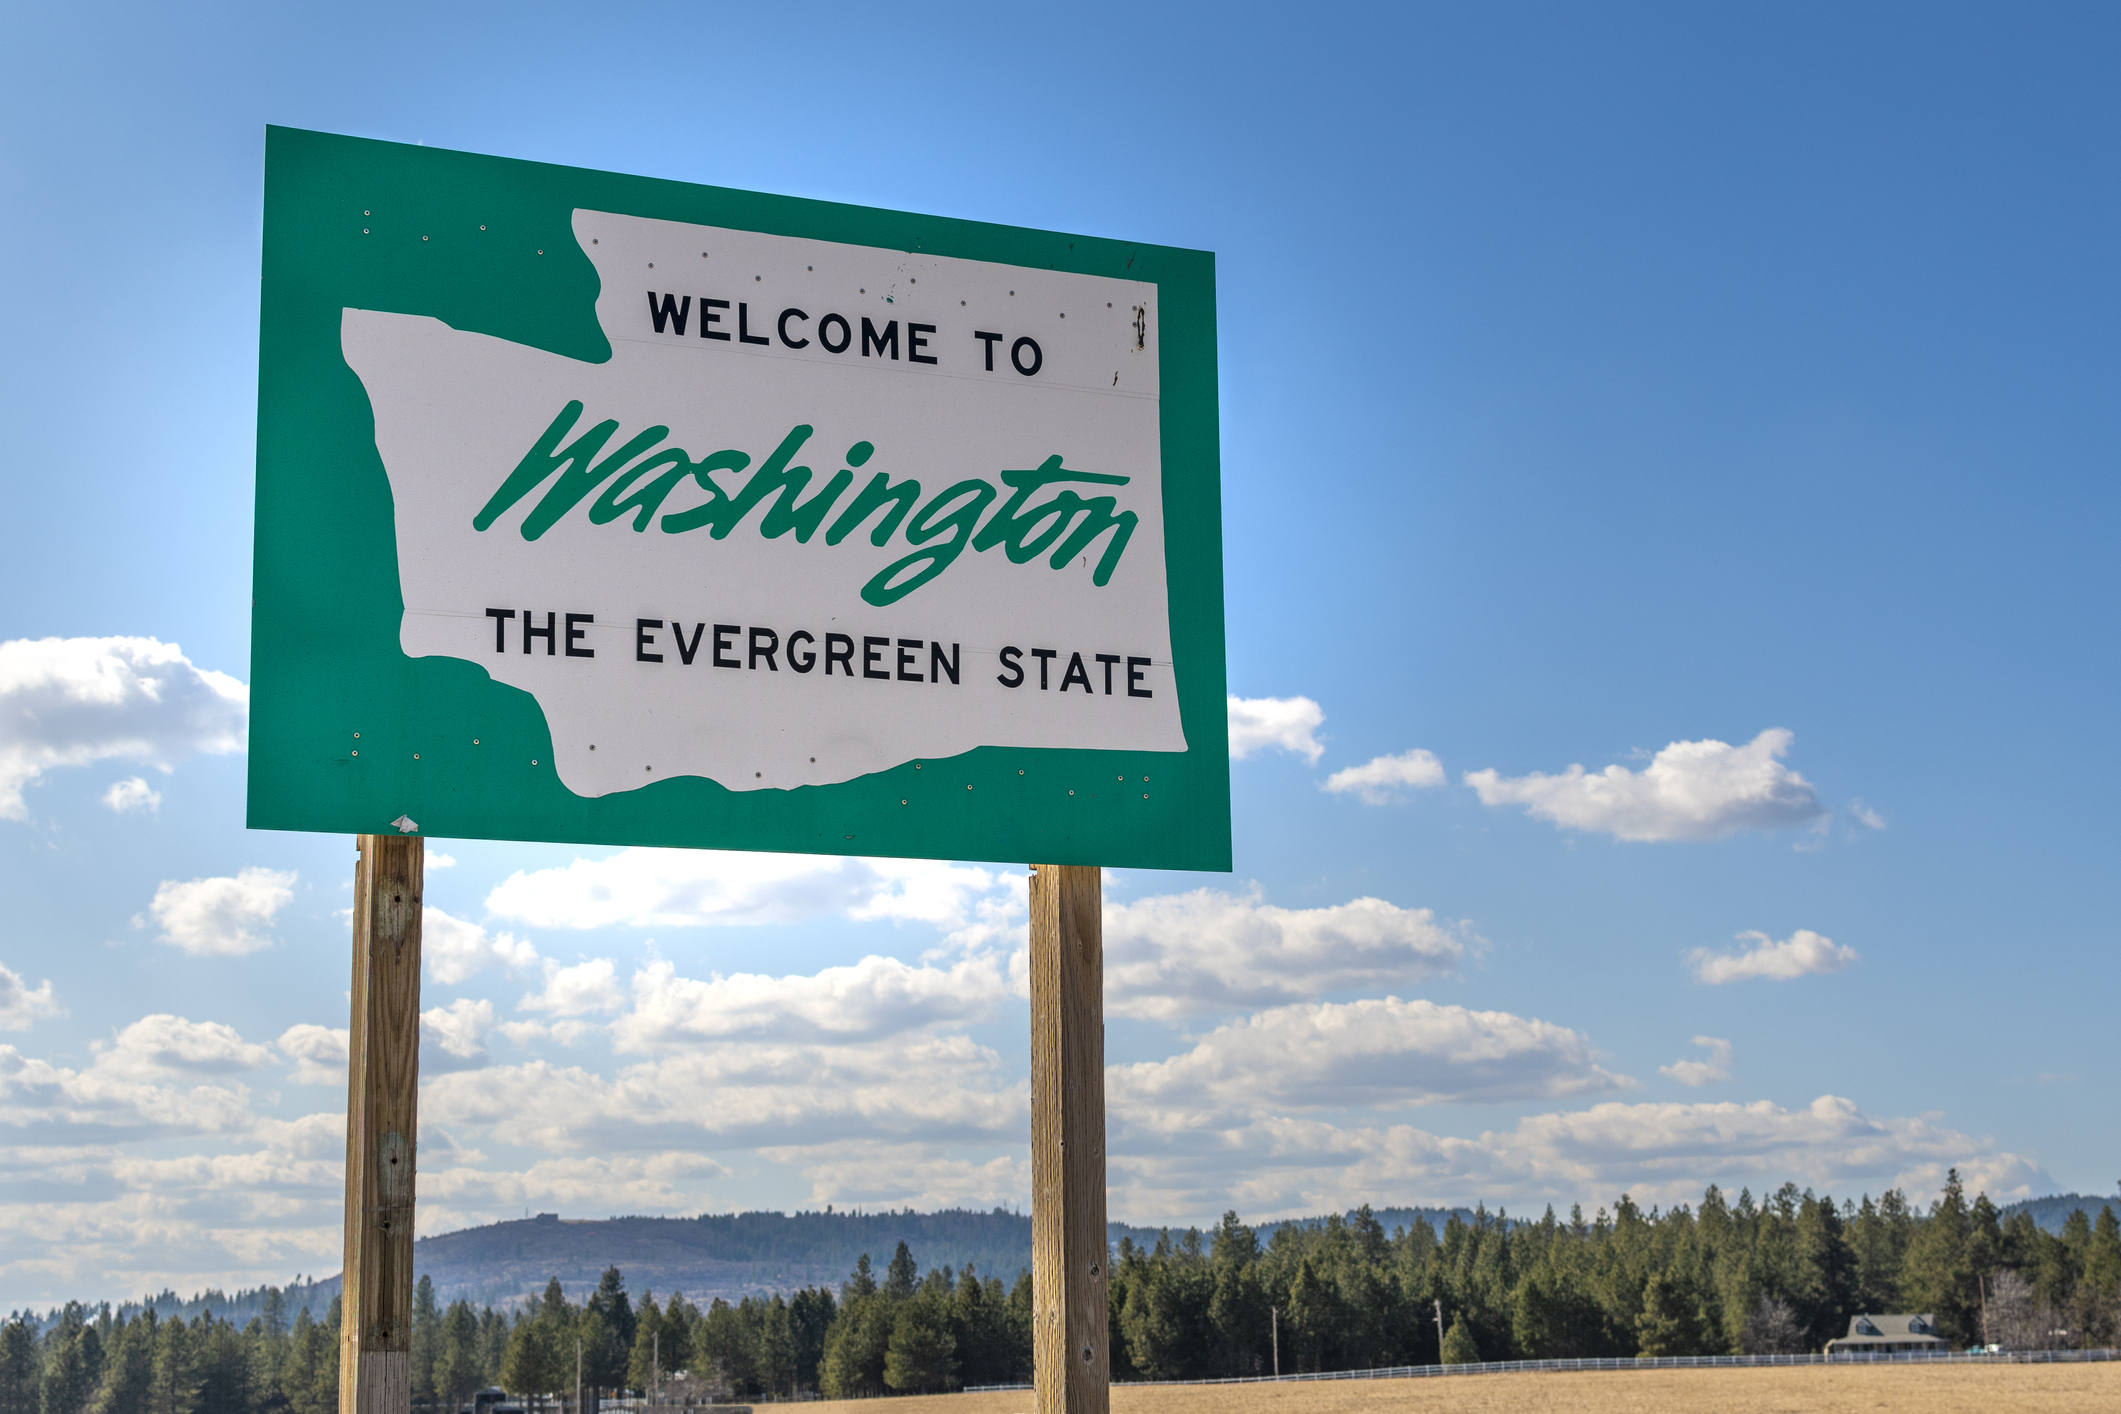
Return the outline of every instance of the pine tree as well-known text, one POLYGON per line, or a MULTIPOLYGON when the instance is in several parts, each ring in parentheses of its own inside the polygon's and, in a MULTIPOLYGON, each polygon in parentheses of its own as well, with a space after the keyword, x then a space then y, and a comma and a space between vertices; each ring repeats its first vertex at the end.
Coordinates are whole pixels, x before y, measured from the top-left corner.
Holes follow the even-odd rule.
POLYGON ((911 1298, 914 1292, 918 1276, 918 1269, 906 1243, 900 1240, 888 1268, 883 1290, 886 1297, 893 1301, 902 1301, 911 1298))
POLYGON ((662 1329, 662 1350, 663 1368, 667 1371, 689 1369, 701 1314, 684 1299, 682 1292, 674 1292, 663 1308, 662 1329))
POLYGON ((952 1387, 956 1373, 955 1343, 945 1311, 934 1297, 926 1295, 899 1303, 893 1314, 883 1373, 883 1383, 898 1393, 937 1393, 952 1387))
POLYGON ((844 1303, 827 1339, 820 1382, 823 1393, 830 1399, 862 1398, 883 1393, 884 1370, 893 1324, 893 1307, 879 1291, 844 1303))
POLYGON ((291 1327, 286 1354, 278 1370, 279 1394, 296 1414, 314 1414, 314 1387, 320 1355, 315 1323, 306 1304, 298 1310, 291 1327))
POLYGON ((2079 1287, 2079 1328, 2086 1332, 2089 1342, 2110 1346, 2121 1333, 2117 1328, 2117 1318, 2121 1318, 2121 1225, 2112 1206, 2103 1206, 2087 1245, 2079 1287))
POLYGON ((1668 1269, 1651 1272, 1646 1282, 1637 1328, 1639 1354, 1649 1357, 1682 1356, 1699 1353, 1698 1304, 1690 1285, 1668 1269))
POLYGON ((59 1322, 46 1337, 43 1355, 39 1407, 43 1414, 83 1414, 95 1393, 101 1370, 101 1340, 96 1328, 85 1320, 85 1307, 70 1301, 61 1311, 59 1322))
POLYGON ((1973 1341, 1978 1333, 1979 1291, 1969 1252, 1972 1223, 1958 1171, 1950 1169, 1943 1193, 1926 1220, 1914 1230, 1903 1265, 1902 1284, 1910 1309, 1934 1316, 1941 1335, 1951 1344, 1962 1346, 1973 1341))
POLYGON ((253 1409, 263 1342, 262 1322, 254 1320, 248 1331, 240 1331, 228 1320, 213 1320, 210 1315, 202 1318, 193 1331, 198 1387, 197 1408, 207 1414, 240 1414, 253 1409))
POLYGON ((626 1383, 630 1388, 646 1392, 652 1392, 659 1372, 667 1372, 669 1367, 661 1365, 661 1336, 662 1315, 651 1291, 645 1292, 637 1312, 635 1337, 629 1353, 626 1383))
POLYGON ((469 1401, 471 1395, 485 1384, 486 1371, 479 1345, 478 1321, 467 1302, 461 1299, 451 1303, 439 1324, 433 1377, 437 1395, 452 1413, 469 1401))
POLYGON ((153 1382, 157 1317, 152 1307, 135 1319, 114 1323, 101 1378, 91 1406, 94 1414, 141 1414, 146 1411, 153 1382))
POLYGON ((568 1342, 564 1372, 558 1343, 567 1326, 549 1319, 542 1312, 538 1315, 519 1318, 510 1333, 498 1373, 499 1384, 509 1393, 524 1397, 542 1397, 572 1386, 572 1341, 568 1342))
POLYGON ((795 1348, 796 1379, 799 1387, 815 1389, 818 1385, 827 1336, 837 1313, 837 1305, 831 1292, 825 1288, 806 1287, 796 1293, 789 1303, 790 1325, 795 1348))
POLYGON ((435 1370, 438 1351, 440 1316, 431 1277, 422 1273, 414 1289, 410 1338, 410 1373, 412 1394, 415 1401, 434 1399, 437 1393, 435 1370))
POLYGON ((0 1327, 0 1414, 38 1414, 40 1386, 36 1335, 18 1315, 0 1327))
POLYGON ((1473 1337, 1462 1319, 1454 1319, 1448 1327, 1442 1342, 1441 1361, 1445 1365, 1481 1363, 1481 1355, 1473 1337))

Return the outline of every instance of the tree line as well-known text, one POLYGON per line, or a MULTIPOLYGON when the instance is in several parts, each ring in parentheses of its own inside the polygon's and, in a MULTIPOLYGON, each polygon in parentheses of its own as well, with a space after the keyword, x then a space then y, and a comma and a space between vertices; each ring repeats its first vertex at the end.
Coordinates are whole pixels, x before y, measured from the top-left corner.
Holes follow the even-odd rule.
MULTIPOLYGON (((1318 1223, 1274 1225, 1266 1237, 1228 1213, 1215 1229, 1120 1243, 1107 1290, 1114 1379, 1187 1379, 1486 1360, 1817 1351, 1859 1312, 1924 1311, 1951 1345, 2074 1347, 2113 1344, 2121 1321, 2121 1223, 2109 1205, 2095 1221, 2078 1210, 2052 1235, 2022 1211, 2005 1218, 1984 1194, 1969 1201, 1955 1171, 1927 1213, 1897 1191, 1844 1203, 1787 1185, 1761 1201, 1708 1188, 1699 1206, 1644 1210, 1624 1195, 1611 1210, 1518 1220, 1501 1210, 1385 1229, 1368 1207, 1318 1223)), ((511 1310, 438 1302, 430 1278, 417 1285, 411 1339, 415 1406, 459 1410, 476 1390, 496 1384, 532 1405, 572 1407, 577 1374, 589 1395, 645 1390, 680 1373, 724 1398, 859 1397, 1022 1382, 1031 1378, 1032 1287, 1025 1271, 1008 1286, 972 1267, 921 1271, 903 1240, 880 1277, 865 1254, 842 1285, 697 1305, 677 1293, 633 1299, 615 1266, 580 1304, 568 1301, 556 1277, 540 1297, 511 1310)), ((15 1316, 0 1327, 0 1414, 333 1414, 337 1407, 339 1302, 319 1320, 268 1288, 258 1314, 241 1325, 206 1311, 192 1319, 68 1305, 47 1322, 15 1316)))

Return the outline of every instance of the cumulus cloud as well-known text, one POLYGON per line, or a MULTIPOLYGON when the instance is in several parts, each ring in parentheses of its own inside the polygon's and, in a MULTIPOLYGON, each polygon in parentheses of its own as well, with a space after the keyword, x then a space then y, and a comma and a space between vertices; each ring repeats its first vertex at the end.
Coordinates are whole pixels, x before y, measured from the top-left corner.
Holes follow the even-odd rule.
POLYGON ((23 819, 28 812, 22 791, 48 770, 110 759, 130 760, 167 770, 189 755, 242 751, 247 731, 248 688, 232 676, 195 667, 177 646, 146 637, 10 640, 0 644, 0 818, 23 819))
POLYGON ((624 1005, 624 996, 615 981, 615 966, 609 958, 588 960, 570 967, 562 967, 548 958, 543 964, 545 985, 539 992, 526 996, 520 1004, 521 1009, 550 1013, 564 1017, 578 1017, 586 1014, 616 1011, 624 1005))
POLYGON ((1381 806, 1399 800, 1401 790, 1438 787, 1446 784, 1446 775, 1438 758, 1425 749, 1415 749, 1398 755, 1379 756, 1362 765, 1346 768, 1331 775, 1321 788, 1332 793, 1355 793, 1365 804, 1381 806))
POLYGON ((146 1016, 119 1031, 111 1040, 92 1044, 90 1064, 79 1069, 55 1065, 0 1044, 0 1135, 18 1144, 103 1144, 175 1136, 229 1136, 247 1132, 255 1122, 246 1087, 232 1078, 271 1061, 270 1049, 244 1041, 232 1027, 163 1013, 146 1016))
POLYGON ((712 1207, 707 1182, 729 1176, 729 1168, 708 1156, 680 1151, 653 1153, 577 1155, 539 1159, 520 1171, 478 1169, 469 1164, 428 1166, 419 1175, 419 1230, 424 1235, 520 1214, 528 1205, 557 1210, 640 1213, 695 1212, 712 1207))
POLYGON ((456 917, 432 905, 422 908, 422 950, 432 980, 445 985, 458 985, 491 965, 512 971, 538 963, 539 953, 531 943, 507 933, 491 933, 483 926, 456 917))
POLYGON ((160 793, 151 788, 143 778, 134 776, 111 785, 101 798, 101 802, 115 813, 158 812, 162 799, 160 793))
POLYGON ((458 862, 454 856, 435 850, 430 846, 424 849, 424 869, 430 871, 440 870, 455 867, 458 862))
POLYGON ((1218 1028, 1188 1051, 1164 1060, 1112 1067, 1108 1079, 1112 1108, 1135 1124, 1164 1128, 1213 1125, 1266 1110, 1285 1112, 1354 1107, 1385 1108, 1453 1102, 1496 1102, 1560 1098, 1627 1088, 1635 1082, 1604 1069, 1586 1038, 1568 1028, 1507 1013, 1388 998, 1345 1003, 1279 1007, 1218 1028))
POLYGON ((39 1019, 63 1016, 67 1011, 58 1001, 51 983, 47 978, 37 988, 31 989, 20 975, 0 964, 0 1029, 15 1031, 27 1030, 39 1019))
POLYGON ((1167 1020, 1204 1012, 1273 1004, 1333 991, 1404 984, 1458 967, 1469 945, 1461 932, 1438 924, 1429 909, 1408 909, 1367 897, 1328 907, 1293 909, 1264 904, 1256 888, 1247 896, 1206 889, 1105 906, 1104 938, 1107 1009, 1114 1014, 1167 1020))
POLYGON ((497 1016, 493 1002, 483 999, 459 998, 445 1007, 436 1007, 421 1012, 422 1073, 434 1073, 440 1069, 482 1064, 487 1060, 486 1039, 496 1026, 497 1016))
POLYGON ((759 1151, 764 1158, 796 1167, 811 1184, 809 1201, 814 1204, 985 1209, 1023 1199, 1030 1190, 1029 1156, 1016 1152, 983 1159, 959 1156, 933 1145, 863 1142, 799 1147, 770 1146, 759 1151))
POLYGON ((292 900, 297 874, 252 867, 241 870, 236 876, 161 882, 148 910, 162 929, 158 940, 196 955, 241 955, 269 947, 273 941, 268 931, 276 912, 292 900))
POLYGON ((960 1033, 925 1031, 875 1040, 812 1045, 761 1042, 703 1045, 624 1068, 613 1077, 540 1059, 443 1075, 423 1087, 422 1118, 445 1126, 482 1129, 503 1143, 528 1145, 552 1152, 639 1150, 668 1147, 705 1134, 745 1148, 767 1143, 802 1145, 879 1138, 902 1142, 1019 1141, 1028 1118, 1028 1087, 1003 1079, 999 1056, 960 1033))
POLYGON ((1625 1191, 1644 1204, 1697 1202, 1706 1183, 1766 1185, 1790 1179, 1839 1195, 1901 1186, 1917 1196, 1935 1192, 1950 1165, 1999 1200, 2052 1190, 2052 1181, 2036 1162, 1941 1124, 1935 1116, 1900 1118, 1867 1115, 1848 1099, 1827 1095, 1794 1110, 1768 1102, 1708 1104, 1601 1103, 1586 1109, 1525 1116, 1512 1128, 1461 1139, 1407 1126, 1340 1126, 1323 1119, 1269 1115, 1208 1132, 1176 1126, 1161 1136, 1139 1131, 1112 1145, 1111 1180, 1114 1212, 1194 1212, 1234 1206, 1254 1220, 1345 1209, 1383 1193, 1418 1193, 1434 1203, 1508 1202, 1514 1207, 1606 1201, 1625 1191))
POLYGON ((1824 820, 1827 812, 1812 784, 1781 763, 1794 734, 1776 727, 1762 732, 1750 743, 1737 747, 1715 740, 1670 743, 1639 773, 1615 764, 1594 775, 1573 764, 1561 775, 1532 774, 1506 779, 1491 769, 1466 774, 1465 781, 1486 805, 1522 805, 1528 814, 1570 829, 1609 834, 1628 841, 1709 840, 1747 829, 1762 830, 1808 825, 1824 820))
POLYGON ((1681 1059, 1671 1065, 1659 1067, 1661 1073, 1693 1088, 1729 1080, 1729 1067, 1734 1051, 1729 1040, 1697 1035, 1693 1040, 1694 1045, 1709 1049, 1707 1060, 1681 1059))
POLYGON ((300 1023, 286 1030, 276 1043, 278 1049, 295 1062, 294 1078, 297 1083, 344 1086, 348 1079, 350 1032, 344 1028, 332 1028, 312 1023, 300 1023))
POLYGON ((100 1071, 134 1077, 157 1075, 180 1076, 225 1075, 258 1068, 272 1060, 269 1047, 244 1041, 233 1027, 217 1022, 194 1022, 170 1013, 148 1014, 120 1031, 113 1041, 92 1043, 100 1071))
POLYGON ((1230 759, 1237 760, 1266 749, 1280 749, 1303 757, 1314 766, 1325 749, 1313 736, 1325 718, 1320 705, 1306 697, 1245 699, 1230 694, 1227 699, 1229 747, 1230 759))
POLYGON ((602 859, 578 859, 563 867, 514 873, 488 894, 488 912, 532 926, 552 928, 735 926, 790 923, 838 912, 856 921, 916 921, 954 929, 971 921, 975 899, 994 889, 1004 877, 972 866, 936 862, 786 854, 629 848, 602 859))
POLYGON ((1806 975, 1839 972, 1858 960, 1858 952, 1810 930, 1797 929, 1789 939, 1777 942, 1761 931, 1746 931, 1736 936, 1746 946, 1738 952, 1717 954, 1705 949, 1695 949, 1688 958, 1698 981, 1713 985, 1753 979, 1791 980, 1806 975))
POLYGON ((871 1039, 943 1023, 985 1019, 1010 990, 999 959, 988 954, 964 959, 948 968, 871 955, 854 964, 805 975, 718 974, 705 981, 678 977, 671 963, 658 960, 638 970, 632 980, 633 1008, 613 1024, 614 1039, 620 1051, 651 1052, 710 1040, 755 1039, 790 1040, 871 1039))
POLYGON ((1889 827, 1882 815, 1860 798, 1850 802, 1850 813, 1857 822, 1867 828, 1878 831, 1884 831, 1889 827))

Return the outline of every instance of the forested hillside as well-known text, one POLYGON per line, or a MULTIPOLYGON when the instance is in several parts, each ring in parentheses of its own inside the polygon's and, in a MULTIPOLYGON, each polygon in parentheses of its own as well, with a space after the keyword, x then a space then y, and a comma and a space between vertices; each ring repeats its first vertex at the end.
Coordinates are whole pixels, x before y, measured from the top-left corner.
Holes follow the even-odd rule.
MULTIPOLYGON (((1120 1239, 1108 1294, 1115 1379, 1182 1379, 1271 1372, 1290 1372, 1491 1359, 1816 1351, 1859 1311, 1928 1311, 1953 1345, 1984 1340, 2024 1349, 2112 1344, 2121 1315, 2121 1219, 2103 1205, 2095 1222, 2078 1208, 2051 1234, 2024 1208, 2006 1215, 1984 1196, 1968 1201, 1955 1176, 1926 1213, 1897 1192, 1842 1204, 1787 1185, 1763 1201, 1709 1189, 1699 1206, 1645 1211, 1624 1196, 1609 1210, 1515 1221, 1501 1211, 1385 1225, 1373 1211, 1255 1230, 1229 1215, 1213 1230, 1120 1239)), ((899 1240, 882 1271, 864 1254, 844 1280, 729 1301, 655 1292, 638 1274, 610 1265, 578 1303, 551 1277, 538 1299, 512 1311, 437 1298, 434 1279, 423 1276, 416 1298, 413 1369, 422 1408, 454 1407, 467 1391, 495 1382, 520 1395, 571 1389, 577 1340, 593 1387, 637 1388, 677 1370, 724 1396, 758 1401, 815 1389, 834 1396, 881 1395, 1021 1381, 1030 1375, 1031 1290, 1027 1275, 1005 1282, 970 1263, 954 1271, 899 1240)), ((268 1289, 261 1313, 240 1325, 219 1315, 171 1318, 68 1307, 46 1328, 19 1316, 0 1328, 0 1409, 38 1409, 44 1414, 328 1414, 336 1405, 338 1303, 317 1320, 268 1289)), ((727 1221, 765 1264, 809 1259, 804 1248, 773 1244, 806 1228, 727 1221)))

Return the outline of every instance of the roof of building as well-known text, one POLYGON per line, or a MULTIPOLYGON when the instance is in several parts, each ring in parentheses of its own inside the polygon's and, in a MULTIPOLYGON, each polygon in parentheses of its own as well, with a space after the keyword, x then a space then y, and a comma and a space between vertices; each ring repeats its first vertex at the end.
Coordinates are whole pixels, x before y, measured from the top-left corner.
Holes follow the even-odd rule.
POLYGON ((1838 1347, 1864 1346, 1887 1344, 1944 1344, 1935 1329, 1933 1317, 1927 1314, 1902 1313, 1894 1314, 1877 1314, 1866 1313, 1852 1316, 1848 1333, 1835 1339, 1832 1344, 1838 1347))

